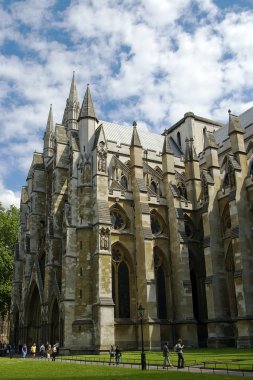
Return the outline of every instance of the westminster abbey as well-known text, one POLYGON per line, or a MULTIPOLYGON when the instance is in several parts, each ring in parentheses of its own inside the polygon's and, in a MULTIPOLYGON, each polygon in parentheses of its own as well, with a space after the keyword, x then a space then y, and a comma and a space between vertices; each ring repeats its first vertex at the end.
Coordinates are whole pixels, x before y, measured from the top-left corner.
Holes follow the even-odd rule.
POLYGON ((62 353, 77 350, 91 352, 107 350, 110 345, 118 344, 123 349, 136 349, 141 347, 140 321, 136 310, 140 304, 144 307, 143 326, 144 345, 146 350, 160 349, 161 342, 168 341, 171 347, 180 336, 188 346, 215 347, 229 346, 253 347, 253 142, 253 107, 238 117, 229 111, 227 123, 221 124, 188 111, 180 120, 160 135, 142 131, 134 121, 133 126, 121 125, 98 119, 88 85, 80 108, 74 74, 61 125, 54 124, 51 106, 44 135, 43 153, 34 153, 26 184, 22 189, 20 209, 21 213, 19 240, 15 248, 15 263, 11 317, 11 338, 16 344, 23 343, 60 342, 62 353))

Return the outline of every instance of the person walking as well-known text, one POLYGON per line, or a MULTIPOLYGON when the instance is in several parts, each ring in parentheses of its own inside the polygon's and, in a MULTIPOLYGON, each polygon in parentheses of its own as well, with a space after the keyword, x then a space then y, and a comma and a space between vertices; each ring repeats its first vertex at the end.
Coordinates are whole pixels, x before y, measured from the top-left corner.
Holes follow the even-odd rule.
POLYGON ((46 351, 45 346, 43 343, 42 343, 40 347, 40 356, 42 359, 45 355, 45 349, 46 351))
POLYGON ((52 348, 50 344, 47 344, 47 351, 46 349, 47 356, 47 360, 50 360, 52 352, 52 348))
POLYGON ((22 357, 25 358, 26 358, 27 354, 27 347, 26 343, 24 343, 21 350, 22 354, 22 357))
POLYGON ((115 357, 116 365, 119 365, 120 363, 121 352, 118 345, 116 347, 115 353, 115 357))
POLYGON ((57 353, 57 349, 56 345, 53 345, 52 350, 52 361, 56 361, 55 360, 57 353))
POLYGON ((109 351, 109 365, 113 364, 114 366, 115 360, 115 351, 113 345, 111 345, 111 347, 109 351))
POLYGON ((182 339, 180 339, 182 338, 178 339, 177 344, 175 346, 175 351, 177 352, 178 356, 178 367, 176 368, 184 368, 184 358, 183 351, 184 345, 182 345, 182 339))
POLYGON ((36 352, 36 343, 33 343, 32 347, 31 345, 31 350, 30 351, 33 358, 35 358, 36 352))
POLYGON ((165 368, 168 363, 168 366, 172 367, 172 364, 170 360, 169 355, 170 354, 169 351, 168 344, 166 341, 163 347, 163 355, 164 359, 163 364, 163 368, 165 368))

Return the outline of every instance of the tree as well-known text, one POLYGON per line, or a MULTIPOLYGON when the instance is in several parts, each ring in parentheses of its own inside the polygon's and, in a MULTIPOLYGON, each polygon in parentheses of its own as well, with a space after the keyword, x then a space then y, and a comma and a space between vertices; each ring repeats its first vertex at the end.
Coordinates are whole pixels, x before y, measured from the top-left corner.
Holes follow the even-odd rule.
POLYGON ((0 313, 3 317, 9 312, 10 308, 12 285, 12 279, 14 259, 13 256, 13 251, 14 245, 17 239, 19 226, 19 210, 14 206, 12 206, 6 211, 0 202, 0 313))

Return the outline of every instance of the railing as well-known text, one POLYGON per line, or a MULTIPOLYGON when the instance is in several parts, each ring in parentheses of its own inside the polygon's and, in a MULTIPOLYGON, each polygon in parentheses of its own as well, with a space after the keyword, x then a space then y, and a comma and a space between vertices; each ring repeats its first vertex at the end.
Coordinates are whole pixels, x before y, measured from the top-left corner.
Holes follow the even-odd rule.
POLYGON ((212 370, 212 369, 217 371, 218 370, 225 370, 226 372, 241 371, 249 372, 253 372, 253 364, 251 363, 237 363, 236 361, 224 362, 212 362, 208 361, 210 362, 203 362, 203 368, 206 369, 212 370))

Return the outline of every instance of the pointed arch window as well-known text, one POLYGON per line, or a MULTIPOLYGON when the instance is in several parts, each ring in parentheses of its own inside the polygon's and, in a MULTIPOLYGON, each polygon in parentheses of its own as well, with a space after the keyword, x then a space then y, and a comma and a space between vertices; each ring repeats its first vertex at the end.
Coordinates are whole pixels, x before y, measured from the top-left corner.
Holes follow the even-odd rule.
POLYGON ((224 210, 222 217, 222 228, 223 236, 229 236, 231 232, 231 219, 229 210, 229 206, 227 205, 224 210))
POLYGON ((186 199, 187 199, 187 192, 186 187, 184 183, 180 182, 181 183, 178 183, 177 187, 181 196, 182 197, 186 199))
POLYGON ((253 178, 253 159, 252 159, 249 166, 249 172, 252 180, 253 178))
POLYGON ((194 233, 194 225, 191 219, 188 215, 185 214, 184 216, 184 220, 185 232, 188 238, 189 236, 189 238, 193 237, 194 233))
POLYGON ((234 318, 238 316, 237 300, 236 296, 235 283, 234 276, 235 278, 235 268, 234 257, 232 247, 230 243, 226 257, 225 263, 226 267, 227 277, 228 292, 229 296, 230 312, 232 318, 234 318))
POLYGON ((161 216, 154 210, 153 210, 150 215, 151 230, 153 235, 157 236, 161 234, 163 232, 164 228, 164 222, 161 216))
POLYGON ((124 213, 120 208, 116 206, 117 207, 112 207, 110 211, 111 220, 113 229, 116 230, 121 230, 125 228, 126 228, 127 221, 126 217, 124 213))
POLYGON ((125 260, 123 251, 118 246, 112 247, 112 295, 115 306, 114 313, 115 318, 130 318, 130 287, 129 268, 125 260))
POLYGON ((125 189, 127 190, 128 186, 128 182, 126 176, 124 175, 122 175, 120 181, 121 186, 125 189))
POLYGON ((158 250, 155 246, 154 251, 154 258, 155 274, 156 284, 157 306, 157 314, 158 318, 162 319, 166 319, 167 317, 167 306, 166 291, 165 276, 162 259, 160 253, 159 255, 158 250))
POLYGON ((157 185, 153 180, 150 185, 150 188, 156 195, 158 191, 157 185))

